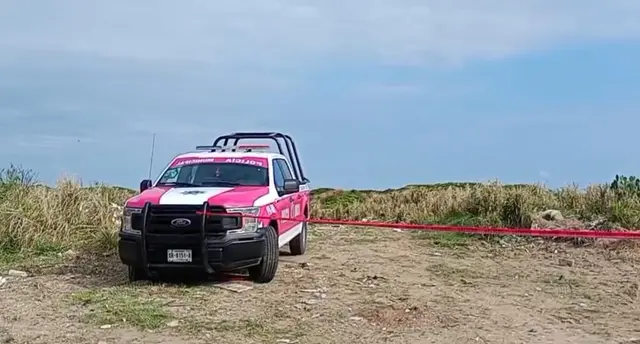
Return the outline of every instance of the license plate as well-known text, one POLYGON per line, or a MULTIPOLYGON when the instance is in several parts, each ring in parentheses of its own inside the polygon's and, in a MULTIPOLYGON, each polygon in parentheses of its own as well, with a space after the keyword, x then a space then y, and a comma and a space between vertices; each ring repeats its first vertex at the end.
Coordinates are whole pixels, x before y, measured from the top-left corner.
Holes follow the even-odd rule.
POLYGON ((192 250, 183 250, 176 249, 172 250, 168 250, 167 253, 167 261, 170 262, 192 262, 192 250))

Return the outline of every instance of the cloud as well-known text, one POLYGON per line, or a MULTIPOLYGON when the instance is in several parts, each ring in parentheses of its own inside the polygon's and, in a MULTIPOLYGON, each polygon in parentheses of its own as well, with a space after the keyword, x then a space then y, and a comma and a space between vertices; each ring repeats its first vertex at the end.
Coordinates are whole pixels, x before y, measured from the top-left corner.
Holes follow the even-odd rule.
POLYGON ((356 57, 368 56, 387 63, 419 63, 432 62, 461 63, 473 59, 502 58, 534 49, 587 40, 614 39, 637 39, 640 35, 640 2, 636 0, 583 1, 569 0, 358 0, 349 1, 219 0, 154 0, 140 1, 118 0, 95 2, 80 0, 61 0, 39 3, 37 7, 28 1, 6 0, 0 6, 0 51, 41 50, 80 52, 135 59, 195 60, 213 63, 222 62, 261 61, 268 63, 291 63, 291 58, 318 57, 337 55, 356 57))

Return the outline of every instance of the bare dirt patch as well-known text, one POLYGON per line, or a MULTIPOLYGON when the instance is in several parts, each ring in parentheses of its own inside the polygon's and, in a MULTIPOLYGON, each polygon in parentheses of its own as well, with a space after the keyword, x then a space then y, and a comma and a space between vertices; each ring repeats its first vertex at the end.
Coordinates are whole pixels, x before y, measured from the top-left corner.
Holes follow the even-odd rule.
POLYGON ((434 239, 430 237, 386 230, 318 227, 312 231, 309 253, 302 257, 282 256, 277 279, 267 285, 251 285, 253 289, 239 293, 218 288, 209 283, 196 283, 187 285, 138 283, 127 284, 125 271, 115 256, 93 259, 82 257, 49 267, 31 268, 29 277, 8 277, 0 288, 0 343, 205 343, 214 340, 223 343, 429 343, 631 343, 640 336, 639 322, 637 266, 640 256, 630 249, 573 248, 563 244, 491 245, 456 237, 434 239))

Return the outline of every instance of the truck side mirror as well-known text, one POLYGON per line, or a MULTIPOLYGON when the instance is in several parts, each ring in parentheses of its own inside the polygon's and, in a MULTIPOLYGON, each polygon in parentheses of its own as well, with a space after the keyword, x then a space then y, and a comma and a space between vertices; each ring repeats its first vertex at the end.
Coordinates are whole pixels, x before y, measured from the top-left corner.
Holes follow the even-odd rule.
POLYGON ((283 189, 284 193, 284 194, 288 194, 295 193, 299 192, 300 188, 300 184, 298 180, 294 179, 288 179, 284 181, 283 189))
POLYGON ((140 182, 140 192, 143 192, 148 189, 152 187, 152 181, 149 179, 145 179, 140 182))

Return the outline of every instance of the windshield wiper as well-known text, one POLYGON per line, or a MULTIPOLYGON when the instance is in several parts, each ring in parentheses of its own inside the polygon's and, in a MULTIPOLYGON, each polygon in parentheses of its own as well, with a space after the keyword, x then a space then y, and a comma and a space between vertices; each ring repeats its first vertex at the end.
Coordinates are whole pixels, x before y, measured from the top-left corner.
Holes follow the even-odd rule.
POLYGON ((203 186, 199 184, 195 184, 184 182, 168 182, 166 183, 159 183, 156 185, 163 186, 169 186, 188 187, 196 187, 203 186))
POLYGON ((228 181, 212 181, 210 182, 203 182, 202 185, 217 185, 234 186, 239 186, 242 184, 238 182, 228 181))

